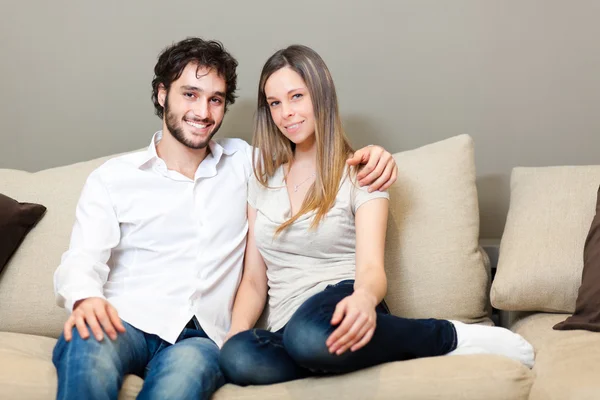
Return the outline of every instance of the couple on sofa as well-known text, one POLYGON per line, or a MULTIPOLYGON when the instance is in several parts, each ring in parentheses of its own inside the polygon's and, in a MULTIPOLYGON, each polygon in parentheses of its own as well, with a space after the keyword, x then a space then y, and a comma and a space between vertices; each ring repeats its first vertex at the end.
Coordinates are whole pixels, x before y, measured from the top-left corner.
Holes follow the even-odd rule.
POLYGON ((261 72, 253 142, 257 151, 239 139, 211 140, 221 125, 227 107, 235 102, 237 61, 217 42, 190 37, 163 50, 156 65, 152 99, 164 127, 154 135, 147 151, 124 155, 108 161, 89 176, 78 204, 70 246, 55 274, 55 288, 58 304, 72 311, 52 356, 58 375, 58 398, 116 398, 126 373, 145 378, 139 398, 208 399, 225 381, 241 385, 270 384, 317 375, 349 372, 387 362, 442 355, 486 353, 505 355, 532 368, 534 361, 533 347, 520 336, 505 329, 437 319, 408 319, 390 315, 385 303, 386 277, 383 264, 388 205, 387 189, 396 179, 396 166, 391 155, 375 145, 353 152, 343 132, 333 80, 323 60, 309 47, 294 45, 277 52, 268 59, 261 72), (268 330, 254 329, 270 294, 268 330))

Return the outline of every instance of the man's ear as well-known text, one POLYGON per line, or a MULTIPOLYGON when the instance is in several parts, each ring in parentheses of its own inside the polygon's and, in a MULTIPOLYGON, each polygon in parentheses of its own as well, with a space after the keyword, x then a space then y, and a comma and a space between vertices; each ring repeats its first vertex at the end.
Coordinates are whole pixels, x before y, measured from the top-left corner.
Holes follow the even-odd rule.
POLYGON ((159 85, 158 92, 158 101, 160 105, 164 108, 167 91, 164 85, 165 84, 160 83, 159 85))

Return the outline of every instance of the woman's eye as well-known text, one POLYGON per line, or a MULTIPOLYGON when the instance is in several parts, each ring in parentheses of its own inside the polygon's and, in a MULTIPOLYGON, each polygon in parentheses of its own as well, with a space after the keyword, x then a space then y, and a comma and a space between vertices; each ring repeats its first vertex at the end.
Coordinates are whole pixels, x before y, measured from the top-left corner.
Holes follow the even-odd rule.
POLYGON ((274 101, 269 104, 271 106, 269 107, 274 107, 278 105, 279 103, 279 101, 274 101))
POLYGON ((296 93, 298 94, 295 94, 291 97, 294 99, 298 99, 302 97, 303 95, 300 93, 296 93))

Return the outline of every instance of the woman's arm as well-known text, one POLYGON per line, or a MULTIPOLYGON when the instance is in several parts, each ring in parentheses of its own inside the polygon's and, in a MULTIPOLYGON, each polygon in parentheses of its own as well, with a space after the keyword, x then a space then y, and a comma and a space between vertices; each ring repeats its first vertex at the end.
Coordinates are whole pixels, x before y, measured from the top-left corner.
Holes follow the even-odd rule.
POLYGON ((333 315, 331 323, 335 325, 339 324, 338 328, 331 334, 326 343, 331 353, 341 354, 348 349, 355 351, 361 348, 369 342, 375 330, 376 324, 376 307, 384 298, 387 288, 387 281, 384 266, 384 254, 388 209, 388 200, 380 198, 369 200, 357 209, 355 217, 356 237, 356 275, 354 289, 354 293, 339 302, 333 315))
POLYGON ((225 341, 237 333, 253 328, 263 311, 267 296, 267 282, 266 267, 263 259, 256 246, 254 234, 254 227, 257 211, 248 204, 248 231, 242 279, 239 286, 234 303, 232 315, 232 322, 230 330, 227 335, 225 341))
POLYGON ((383 299, 387 290, 387 280, 384 267, 384 256, 389 200, 381 198, 371 200, 362 205, 357 211, 355 216, 356 236, 356 268, 355 293, 362 292, 368 296, 372 296, 375 303, 375 308, 383 299))

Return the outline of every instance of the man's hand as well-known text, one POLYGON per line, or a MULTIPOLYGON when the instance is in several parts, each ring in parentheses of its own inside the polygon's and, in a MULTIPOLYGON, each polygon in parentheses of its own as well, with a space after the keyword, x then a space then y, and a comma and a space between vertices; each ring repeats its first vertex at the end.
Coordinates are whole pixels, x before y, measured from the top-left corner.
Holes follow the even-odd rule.
POLYGON ((86 324, 90 327, 95 338, 99 341, 103 340, 103 328, 110 339, 115 340, 117 337, 117 332, 124 333, 125 329, 116 309, 105 299, 97 297, 92 297, 76 302, 71 315, 66 322, 64 326, 64 337, 67 342, 72 339, 72 330, 75 325, 82 339, 87 339, 89 336, 89 331, 86 324))
POLYGON ((372 145, 358 150, 347 161, 347 165, 363 165, 357 176, 360 186, 370 185, 368 191, 371 192, 377 190, 386 190, 397 180, 398 170, 395 161, 391 154, 381 147, 372 145))
POLYGON ((329 352, 339 355, 343 353, 350 348, 351 351, 355 351, 366 345, 371 339, 374 333, 376 326, 376 301, 375 297, 368 293, 360 291, 356 291, 351 295, 338 302, 331 321, 332 325, 339 325, 335 331, 330 335, 326 342, 329 352))

